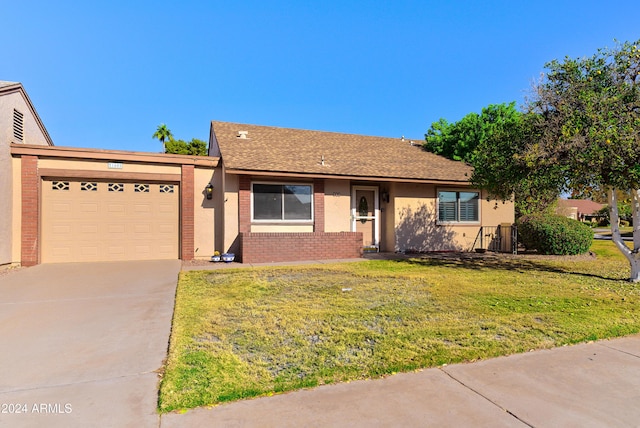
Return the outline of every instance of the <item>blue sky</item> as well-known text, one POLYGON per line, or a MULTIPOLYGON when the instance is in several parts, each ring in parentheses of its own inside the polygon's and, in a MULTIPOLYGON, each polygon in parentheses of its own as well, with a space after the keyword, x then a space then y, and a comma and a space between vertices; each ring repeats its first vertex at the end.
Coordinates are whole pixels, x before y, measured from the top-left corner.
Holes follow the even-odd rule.
POLYGON ((556 58, 589 56, 599 48, 614 45, 613 40, 638 40, 640 11, 636 2, 570 1, 372 1, 327 0, 320 2, 284 1, 119 1, 100 2, 23 0, 3 3, 2 9, 0 79, 22 82, 56 145, 159 152, 162 145, 150 137, 160 123, 166 123, 176 138, 208 140, 210 121, 214 120, 393 137, 422 138, 432 122, 442 117, 454 121, 489 104, 514 101, 521 105, 532 81, 538 78, 546 62, 556 58))

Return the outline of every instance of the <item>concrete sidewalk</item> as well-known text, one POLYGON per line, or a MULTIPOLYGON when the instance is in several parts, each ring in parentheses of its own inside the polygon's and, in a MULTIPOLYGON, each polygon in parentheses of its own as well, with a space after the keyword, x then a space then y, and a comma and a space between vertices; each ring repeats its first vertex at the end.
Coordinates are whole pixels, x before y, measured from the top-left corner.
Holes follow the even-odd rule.
POLYGON ((161 416, 161 428, 208 426, 235 427, 462 427, 567 427, 640 427, 640 335, 623 338, 533 352, 468 364, 460 364, 392 376, 382 379, 323 386, 313 389, 221 405, 217 407, 195 409, 183 414, 172 413, 161 416))

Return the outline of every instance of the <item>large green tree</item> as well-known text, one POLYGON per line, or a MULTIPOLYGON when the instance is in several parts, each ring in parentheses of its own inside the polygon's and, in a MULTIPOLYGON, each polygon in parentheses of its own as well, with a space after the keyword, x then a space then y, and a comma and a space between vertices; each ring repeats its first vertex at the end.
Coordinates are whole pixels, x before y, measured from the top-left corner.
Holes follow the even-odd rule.
POLYGON ((560 192, 561 180, 554 168, 531 168, 527 165, 523 155, 530 140, 535 137, 535 126, 536 116, 524 114, 516 109, 514 102, 507 104, 495 104, 483 108, 480 114, 470 113, 457 122, 451 123, 443 119, 433 123, 425 135, 425 149, 448 158, 466 162, 474 168, 474 173, 470 179, 474 185, 488 190, 491 196, 505 200, 514 198, 517 216, 543 211, 555 200, 560 192))
POLYGON ((515 102, 508 104, 500 104, 490 105, 482 109, 481 114, 469 113, 458 122, 450 123, 445 119, 441 118, 438 122, 433 123, 425 135, 425 149, 448 158, 473 164, 477 147, 484 141, 505 129, 510 127, 513 122, 519 121, 520 114, 515 107, 515 102))
POLYGON ((568 57, 561 61, 554 60, 545 65, 548 71, 544 77, 535 87, 535 91, 529 105, 529 110, 539 118, 536 127, 539 138, 529 143, 523 155, 524 162, 531 168, 561 168, 565 178, 567 187, 573 189, 595 188, 607 192, 613 241, 629 261, 631 269, 630 279, 635 282, 640 281, 640 55, 640 40, 634 43, 617 43, 614 48, 601 49, 591 57, 576 59, 568 57), (634 228, 632 250, 623 242, 618 226, 619 213, 617 190, 630 190, 631 196, 632 216, 634 228))
POLYGON ((554 164, 540 165, 535 165, 527 161, 526 154, 532 142, 539 138, 538 116, 530 113, 513 114, 512 119, 483 139, 476 148, 472 165, 474 169, 470 180, 473 185, 487 190, 493 198, 505 200, 514 199, 516 216, 547 212, 552 209, 559 195, 566 189, 563 169, 554 164))

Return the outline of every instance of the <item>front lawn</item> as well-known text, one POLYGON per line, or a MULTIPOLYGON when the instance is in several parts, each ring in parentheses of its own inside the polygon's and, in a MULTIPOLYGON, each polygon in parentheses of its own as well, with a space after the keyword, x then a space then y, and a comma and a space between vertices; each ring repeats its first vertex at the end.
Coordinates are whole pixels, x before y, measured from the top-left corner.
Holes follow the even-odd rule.
POLYGON ((391 373, 485 358, 640 332, 640 288, 626 281, 629 266, 610 241, 596 241, 591 249, 599 255, 594 259, 587 256, 557 258, 528 256, 471 258, 417 259, 398 261, 374 261, 328 265, 187 272, 180 275, 168 360, 160 390, 159 407, 162 412, 207 405, 329 383, 382 376, 391 373))

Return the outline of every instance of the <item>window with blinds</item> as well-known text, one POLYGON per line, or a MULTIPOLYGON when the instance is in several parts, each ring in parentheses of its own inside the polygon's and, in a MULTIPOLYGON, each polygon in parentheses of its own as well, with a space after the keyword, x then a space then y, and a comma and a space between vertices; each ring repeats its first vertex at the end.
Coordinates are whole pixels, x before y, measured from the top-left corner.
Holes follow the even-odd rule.
POLYGON ((438 191, 438 220, 441 222, 479 222, 479 192, 451 191, 438 191))

